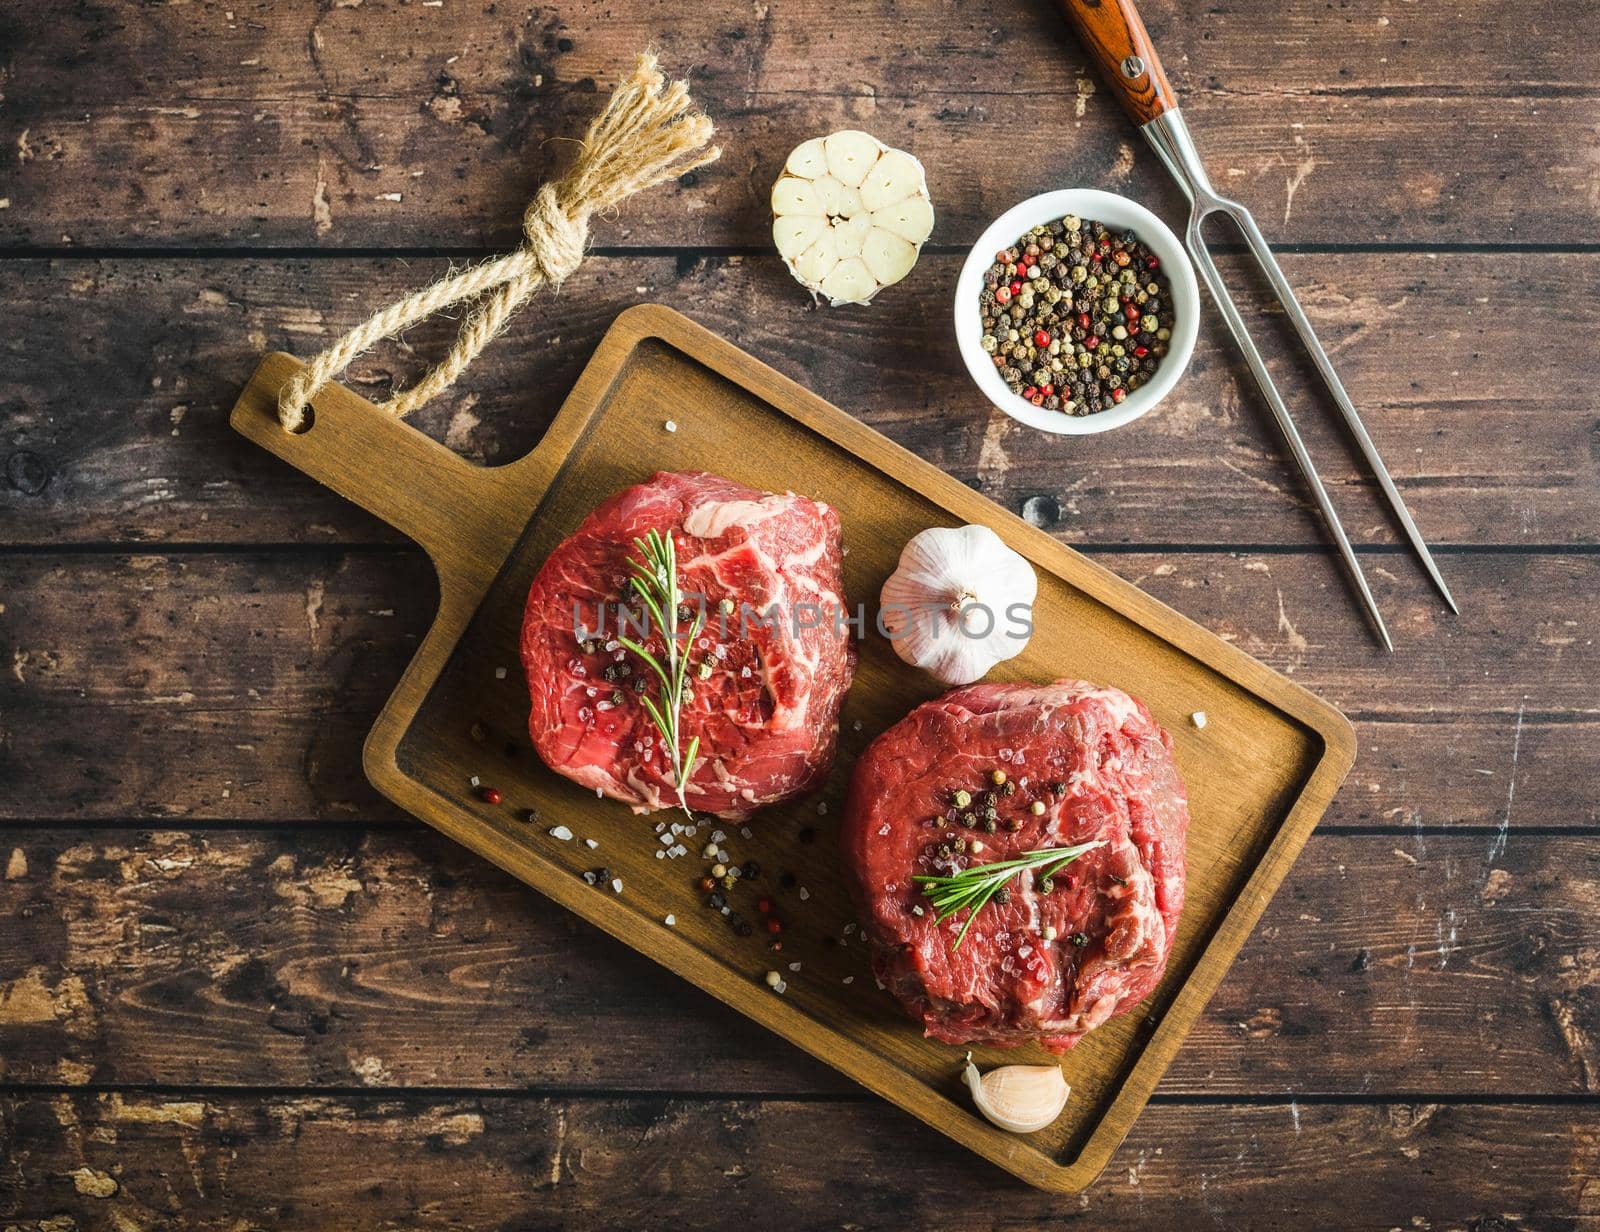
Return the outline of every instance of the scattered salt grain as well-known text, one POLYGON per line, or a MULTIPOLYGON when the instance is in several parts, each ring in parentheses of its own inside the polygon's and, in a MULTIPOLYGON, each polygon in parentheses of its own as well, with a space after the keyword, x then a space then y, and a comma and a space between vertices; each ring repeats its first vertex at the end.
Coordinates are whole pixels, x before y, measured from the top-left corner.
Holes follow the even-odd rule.
POLYGON ((664 859, 666 856, 666 851, 662 849, 657 849, 655 852, 655 858, 660 859, 664 859))
POLYGON ((599 845, 597 841, 587 837, 584 841, 585 845, 590 849, 597 849, 599 845))
POLYGON ((549 830, 550 836, 564 842, 569 841, 573 838, 573 833, 566 825, 560 825, 549 830))
POLYGON ((818 803, 816 811, 820 815, 826 815, 828 811, 828 806, 826 801, 818 803))
POLYGON ((788 969, 792 972, 799 972, 802 968, 802 964, 799 962, 793 962, 788 965, 788 969))
POLYGON ((859 720, 853 721, 853 730, 858 732, 863 729, 863 723, 859 720))
POLYGON ((854 976, 848 976, 843 978, 842 982, 844 985, 848 985, 852 984, 854 980, 854 976))
POLYGON ((721 844, 727 837, 724 831, 718 829, 713 831, 711 838, 711 842, 721 844))
POLYGON ((843 930, 843 935, 848 936, 854 932, 857 926, 854 922, 846 924, 843 930))
POLYGON ((676 433, 678 426, 675 421, 669 419, 664 423, 665 430, 670 433, 676 433))
POLYGON ((473 788, 478 788, 481 784, 480 776, 474 775, 469 778, 469 785, 473 788))
POLYGON ((613 878, 610 885, 613 892, 620 895, 623 890, 623 881, 619 878, 613 878))
POLYGON ((669 927, 674 927, 676 923, 676 918, 674 914, 669 914, 664 917, 664 924, 669 927))
POLYGON ((802 902, 809 900, 811 896, 809 891, 805 886, 800 887, 798 895, 802 902))
POLYGON ((497 680, 502 680, 506 678, 508 673, 506 667, 502 666, 497 666, 494 670, 494 675, 497 680))
POLYGON ((1196 711, 1191 716, 1191 721, 1197 729, 1202 729, 1206 727, 1208 720, 1205 711, 1196 711))
POLYGON ((658 837, 658 841, 664 846, 671 846, 673 841, 671 834, 660 834, 658 837))
POLYGON ((741 834, 744 838, 749 839, 753 838, 753 831, 750 827, 746 826, 741 828, 741 834))

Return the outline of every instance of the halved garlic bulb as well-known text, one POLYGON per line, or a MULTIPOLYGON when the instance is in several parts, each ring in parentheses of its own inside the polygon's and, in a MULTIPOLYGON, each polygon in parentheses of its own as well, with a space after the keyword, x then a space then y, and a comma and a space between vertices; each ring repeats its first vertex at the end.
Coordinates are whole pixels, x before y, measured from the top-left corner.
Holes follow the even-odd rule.
POLYGON ((979 1112, 993 1124, 1014 1133, 1031 1133, 1043 1129, 1055 1121, 1067 1103, 1071 1091, 1058 1065, 1037 1066, 1015 1065, 1000 1067, 981 1075, 968 1052, 963 1076, 979 1112))
POLYGON ((1032 607, 1038 590, 1033 567, 986 526, 970 525, 959 528, 930 528, 913 537, 902 551, 898 567, 880 590, 881 624, 900 658, 948 684, 968 684, 981 678, 996 664, 1022 652, 1032 633, 1032 607))
POLYGON ((866 132, 845 130, 803 142, 791 153, 771 195, 774 242, 794 277, 815 294, 827 295, 831 305, 869 302, 879 290, 907 276, 932 228, 933 213, 922 164, 909 153, 888 147, 866 132))

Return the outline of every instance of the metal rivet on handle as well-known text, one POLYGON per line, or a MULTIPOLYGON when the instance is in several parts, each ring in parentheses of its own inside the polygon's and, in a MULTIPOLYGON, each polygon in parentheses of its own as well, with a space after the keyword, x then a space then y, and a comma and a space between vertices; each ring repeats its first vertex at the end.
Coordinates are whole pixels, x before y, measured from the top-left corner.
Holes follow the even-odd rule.
POLYGON ((1142 75, 1145 71, 1145 64, 1138 55, 1129 55, 1121 62, 1120 69, 1125 78, 1134 79, 1142 75))

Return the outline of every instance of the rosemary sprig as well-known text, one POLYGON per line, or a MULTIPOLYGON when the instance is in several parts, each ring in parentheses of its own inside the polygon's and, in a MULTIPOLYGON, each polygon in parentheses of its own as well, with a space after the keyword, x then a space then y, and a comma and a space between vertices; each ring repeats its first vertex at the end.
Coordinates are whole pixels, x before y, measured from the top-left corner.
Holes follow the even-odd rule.
POLYGON ((619 634, 617 642, 641 658, 654 672, 660 684, 658 699, 641 698, 662 738, 671 761, 673 780, 681 809, 692 817, 684 792, 698 751, 699 736, 693 738, 686 749, 680 750, 679 727, 688 659, 688 650, 703 625, 704 613, 696 612, 681 646, 679 641, 678 610, 680 599, 675 548, 670 532, 664 536, 653 529, 633 543, 642 559, 628 558, 634 590, 646 608, 653 625, 663 633, 666 663, 639 643, 619 634))
POLYGON ((1037 849, 1010 860, 971 866, 953 875, 916 875, 911 878, 937 910, 936 923, 940 923, 960 910, 971 909, 952 946, 952 950, 959 947, 979 912, 1007 882, 1023 870, 1038 869, 1040 877, 1048 877, 1087 852, 1105 844, 1105 839, 1073 846, 1037 849))

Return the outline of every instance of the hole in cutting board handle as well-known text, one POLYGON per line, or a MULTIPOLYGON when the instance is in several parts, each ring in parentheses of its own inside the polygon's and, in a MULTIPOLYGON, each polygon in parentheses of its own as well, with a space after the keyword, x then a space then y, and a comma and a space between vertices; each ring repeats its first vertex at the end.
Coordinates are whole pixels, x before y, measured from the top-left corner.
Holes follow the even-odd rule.
POLYGON ((307 433, 314 427, 316 420, 316 411, 314 405, 307 403, 302 408, 304 417, 300 427, 286 430, 293 435, 303 435, 307 433))

